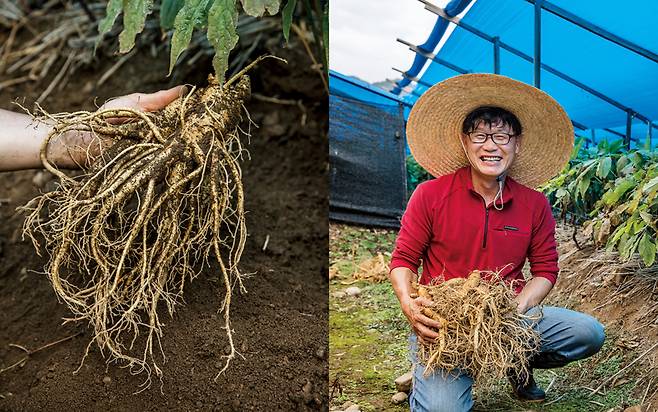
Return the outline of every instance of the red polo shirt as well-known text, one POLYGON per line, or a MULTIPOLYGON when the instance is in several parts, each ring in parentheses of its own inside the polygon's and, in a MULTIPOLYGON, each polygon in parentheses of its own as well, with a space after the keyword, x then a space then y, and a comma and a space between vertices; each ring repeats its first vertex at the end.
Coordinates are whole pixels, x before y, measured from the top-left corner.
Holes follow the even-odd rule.
POLYGON ((528 257, 532 276, 544 277, 554 284, 559 271, 555 237, 555 224, 550 205, 543 194, 520 184, 508 177, 503 190, 504 208, 499 211, 491 205, 487 207, 483 198, 474 190, 469 166, 455 172, 421 184, 414 192, 402 218, 400 230, 389 268, 406 267, 417 273, 421 258, 424 265, 420 283, 427 284, 433 279, 442 275, 447 279, 466 276, 473 270, 502 270, 501 275, 505 280, 519 279, 520 283, 516 290, 518 294, 524 286, 522 269, 528 257))

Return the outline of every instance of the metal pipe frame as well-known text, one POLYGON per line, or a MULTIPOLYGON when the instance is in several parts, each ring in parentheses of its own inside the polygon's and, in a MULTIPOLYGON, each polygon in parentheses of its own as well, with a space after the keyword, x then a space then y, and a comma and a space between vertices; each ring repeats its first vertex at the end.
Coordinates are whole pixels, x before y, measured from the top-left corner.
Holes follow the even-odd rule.
MULTIPOLYGON (((580 88, 604 101, 625 112, 629 110, 633 111, 635 117, 646 122, 651 122, 651 120, 630 108, 608 97, 586 85, 559 71, 543 63, 542 62, 541 68, 554 75, 580 88)), ((426 0, 418 0, 425 5, 425 9, 447 20, 485 40, 493 43, 493 37, 466 23, 458 19, 454 19, 447 15, 444 10, 426 0)), ((533 58, 504 42, 499 40, 500 47, 533 64, 533 58)), ((652 126, 658 128, 658 127, 652 123, 652 126)))
POLYGON ((462 68, 447 61, 437 57, 434 53, 427 52, 421 49, 417 46, 413 44, 402 39, 398 38, 397 41, 409 47, 413 51, 418 54, 437 63, 441 64, 459 73, 464 74, 470 73, 470 71, 462 68))
POLYGON ((541 89, 541 9, 542 11, 541 4, 542 0, 536 0, 534 10, 534 48, 533 71, 533 83, 536 88, 541 89))
POLYGON ((402 74, 401 75, 405 78, 409 80, 417 83, 428 88, 433 86, 433 85, 429 83, 424 81, 421 79, 414 76, 408 75, 405 71, 392 67, 392 71, 393 70, 402 74))
POLYGON ((499 37, 497 36, 493 38, 493 45, 494 67, 494 73, 496 74, 500 74, 500 50, 499 37))
POLYGON ((658 63, 658 55, 634 43, 620 37, 600 27, 577 16, 572 13, 553 4, 545 0, 525 0, 529 3, 536 5, 540 3, 540 7, 553 14, 607 40, 617 44, 654 62, 658 63))

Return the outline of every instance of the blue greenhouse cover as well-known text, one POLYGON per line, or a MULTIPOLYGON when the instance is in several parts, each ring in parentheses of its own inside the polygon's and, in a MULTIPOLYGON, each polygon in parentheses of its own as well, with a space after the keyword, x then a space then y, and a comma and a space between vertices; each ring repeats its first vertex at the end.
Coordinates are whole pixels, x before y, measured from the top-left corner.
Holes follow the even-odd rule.
MULTIPOLYGON (((653 121, 654 125, 653 135, 658 137, 658 62, 637 53, 589 31, 546 10, 541 11, 541 62, 653 121)), ((571 1, 567 0, 543 1, 559 7, 591 24, 595 25, 654 54, 658 54, 658 38, 655 27, 655 19, 658 14, 658 2, 654 0, 639 0, 621 5, 618 1, 608 0, 571 1)), ((534 53, 534 3, 527 0, 477 0, 461 21, 490 36, 498 36, 501 41, 531 57, 534 53)), ((572 120, 584 129, 576 132, 589 136, 591 129, 611 129, 624 134, 627 117, 626 112, 542 68, 541 75, 541 88, 561 103, 572 120)), ((494 72, 494 44, 458 26, 435 56, 469 72, 494 72)), ((533 85, 533 64, 502 48, 500 52, 500 74, 528 83, 533 85)), ((434 84, 459 73, 434 61, 428 60, 429 65, 420 78, 423 83, 434 84)), ((647 123, 634 118, 632 131, 633 141, 643 144, 648 133, 647 123)), ((428 87, 416 83, 412 91, 402 97, 412 105, 428 87)), ((415 77, 420 72, 417 55, 408 74, 415 77)), ((445 10, 464 6, 464 0, 452 0, 445 10)), ((437 24, 445 24, 445 20, 437 16, 437 24)), ((597 130, 596 137, 605 135, 597 130)), ((398 86, 405 86, 402 80, 398 86)))

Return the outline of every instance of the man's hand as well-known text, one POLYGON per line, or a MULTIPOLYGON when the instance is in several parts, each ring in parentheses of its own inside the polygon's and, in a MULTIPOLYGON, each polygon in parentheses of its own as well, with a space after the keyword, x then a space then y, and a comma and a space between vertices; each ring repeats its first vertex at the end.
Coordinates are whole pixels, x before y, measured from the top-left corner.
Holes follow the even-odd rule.
MULTIPOLYGON (((0 171, 5 171, 41 168, 40 151, 41 145, 52 129, 53 124, 48 122, 35 122, 33 118, 27 114, 17 113, 0 109, 0 171)), ((88 133, 72 132, 52 141, 48 149, 48 158, 52 163, 61 168, 77 168, 88 163, 92 159, 108 144, 107 140, 95 138, 88 133)), ((147 112, 161 109, 184 93, 184 86, 178 86, 170 89, 148 94, 136 93, 116 98, 107 102, 102 109, 127 107, 147 112)))
POLYGON ((413 330, 421 343, 430 343, 437 339, 439 336, 435 330, 440 328, 440 323, 428 317, 422 313, 423 307, 431 306, 432 302, 426 298, 420 297, 415 298, 409 298, 405 309, 403 305, 403 312, 407 318, 413 330))
POLYGON ((424 343, 431 342, 438 338, 438 333, 431 328, 438 329, 440 326, 438 322, 424 315, 422 312, 423 307, 432 305, 432 302, 426 298, 420 297, 412 298, 412 283, 416 276, 410 269, 403 267, 393 268, 389 275, 392 286, 399 301, 403 312, 420 341, 424 343))
MULTIPOLYGON (((127 95, 114 98, 106 102, 99 110, 116 109, 128 108, 144 112, 156 111, 162 109, 179 97, 183 96, 186 90, 185 86, 176 86, 176 87, 148 94, 140 93, 134 93, 127 95)), ((68 156, 72 161, 72 163, 62 167, 67 167, 74 168, 78 165, 88 165, 104 150, 110 146, 115 142, 110 138, 105 138, 101 136, 95 136, 88 133, 70 133, 66 136, 61 136, 63 146, 66 147, 68 156)), ((123 123, 121 119, 109 119, 108 123, 117 124, 123 123)), ((60 156, 60 158, 65 158, 65 156, 60 156)))

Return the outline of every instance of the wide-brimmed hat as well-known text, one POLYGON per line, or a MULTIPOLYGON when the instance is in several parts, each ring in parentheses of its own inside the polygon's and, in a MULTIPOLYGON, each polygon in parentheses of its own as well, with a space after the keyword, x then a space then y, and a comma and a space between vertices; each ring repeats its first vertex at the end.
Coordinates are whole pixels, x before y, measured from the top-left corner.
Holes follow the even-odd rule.
POLYGON ((524 185, 534 188, 546 182, 559 173, 568 161, 574 145, 574 133, 572 123, 563 108, 550 96, 537 88, 501 75, 487 74, 466 74, 447 79, 429 88, 417 101, 410 112, 407 125, 407 134, 410 150, 417 162, 435 177, 451 173, 460 168, 469 164, 460 140, 464 120, 471 111, 482 106, 498 106, 514 114, 520 121, 522 128, 521 148, 508 172, 509 176, 524 185))

